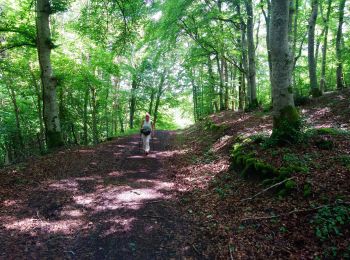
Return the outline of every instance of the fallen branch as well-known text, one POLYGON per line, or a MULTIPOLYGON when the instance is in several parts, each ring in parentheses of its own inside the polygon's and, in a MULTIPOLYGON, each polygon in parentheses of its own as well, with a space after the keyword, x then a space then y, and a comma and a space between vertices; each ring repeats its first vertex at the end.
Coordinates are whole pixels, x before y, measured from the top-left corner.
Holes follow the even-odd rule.
POLYGON ((194 246, 196 245, 192 245, 192 247, 197 254, 201 256, 203 255, 199 252, 199 250, 194 246))
POLYGON ((288 216, 294 214, 305 213, 315 211, 320 209, 323 208, 336 205, 350 205, 350 202, 334 202, 336 203, 323 205, 314 208, 295 210, 293 210, 287 213, 283 214, 270 216, 260 217, 253 217, 242 219, 241 222, 252 221, 261 220, 265 220, 283 217, 288 216))
POLYGON ((284 183, 292 179, 295 179, 295 177, 291 177, 291 178, 286 179, 271 186, 263 190, 251 197, 247 198, 241 200, 241 202, 249 200, 251 200, 261 194, 267 191, 284 183))
POLYGON ((228 245, 230 256, 230 260, 234 260, 233 253, 232 255, 232 250, 230 246, 231 245, 228 245))
POLYGON ((152 215, 153 216, 149 215, 141 215, 144 217, 154 218, 163 219, 167 219, 165 217, 152 215))

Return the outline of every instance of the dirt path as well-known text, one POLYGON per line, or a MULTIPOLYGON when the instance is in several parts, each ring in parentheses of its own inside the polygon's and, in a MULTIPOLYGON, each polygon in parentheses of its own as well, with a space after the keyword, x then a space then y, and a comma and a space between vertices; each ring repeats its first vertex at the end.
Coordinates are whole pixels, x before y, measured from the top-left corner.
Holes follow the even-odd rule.
POLYGON ((153 152, 147 157, 140 154, 138 136, 127 137, 103 144, 95 148, 80 149, 66 153, 62 151, 62 157, 51 157, 42 165, 38 162, 29 163, 26 170, 29 175, 40 169, 41 173, 56 176, 55 180, 48 180, 24 185, 1 201, 0 216, 0 259, 31 259, 35 258, 48 259, 58 258, 73 259, 161 259, 178 258, 192 255, 191 247, 186 245, 183 238, 187 236, 187 225, 177 210, 176 193, 176 186, 167 175, 163 166, 164 160, 171 155, 169 149, 173 132, 159 131, 153 143, 153 152))

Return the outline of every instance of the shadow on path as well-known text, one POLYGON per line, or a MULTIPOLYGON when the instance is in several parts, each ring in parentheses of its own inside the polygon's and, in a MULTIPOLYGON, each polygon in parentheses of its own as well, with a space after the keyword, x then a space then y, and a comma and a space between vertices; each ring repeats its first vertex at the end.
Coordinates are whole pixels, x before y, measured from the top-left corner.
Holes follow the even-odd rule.
POLYGON ((176 207, 176 187, 163 169, 163 160, 172 154, 168 148, 174 133, 160 130, 153 142, 153 150, 149 156, 142 155, 139 146, 139 136, 132 136, 103 144, 93 149, 81 149, 71 153, 69 162, 58 160, 45 170, 56 172, 57 178, 44 181, 35 187, 21 192, 21 197, 16 195, 3 201, 0 210, 0 258, 40 258, 51 259, 55 258, 78 259, 161 259, 190 257, 193 253, 185 241, 188 230, 176 207))

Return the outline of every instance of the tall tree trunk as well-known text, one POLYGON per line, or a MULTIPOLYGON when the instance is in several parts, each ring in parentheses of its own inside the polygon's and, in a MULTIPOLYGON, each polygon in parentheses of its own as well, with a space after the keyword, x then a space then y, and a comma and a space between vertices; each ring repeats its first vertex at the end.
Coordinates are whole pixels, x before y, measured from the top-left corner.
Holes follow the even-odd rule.
POLYGON ((195 122, 197 122, 199 117, 198 114, 198 95, 197 86, 196 86, 194 78, 195 78, 195 69, 191 70, 191 77, 190 75, 191 80, 193 100, 193 106, 194 116, 195 122))
POLYGON ((252 108, 256 108, 258 105, 256 91, 256 68, 255 55, 254 36, 253 9, 252 0, 245 0, 245 4, 247 13, 247 43, 248 51, 248 69, 247 73, 248 85, 248 100, 249 104, 248 105, 252 108))
POLYGON ((10 84, 6 84, 7 87, 10 95, 13 106, 14 114, 15 114, 16 126, 16 130, 14 134, 14 146, 15 152, 17 159, 21 159, 21 154, 23 154, 24 150, 24 144, 22 135, 21 122, 20 124, 19 108, 17 102, 17 98, 15 90, 14 91, 13 86, 10 82, 10 84))
POLYGON ((39 85, 31 68, 29 68, 29 69, 34 87, 37 101, 37 110, 39 123, 40 127, 39 140, 40 143, 39 144, 41 148, 44 144, 43 145, 42 141, 45 135, 45 131, 43 119, 42 100, 42 90, 41 90, 39 85))
MULTIPOLYGON (((266 0, 267 4, 267 13, 265 10, 262 4, 262 11, 265 19, 266 27, 266 37, 267 55, 269 68, 269 72, 270 82, 272 79, 271 80, 272 72, 271 56, 270 45, 270 29, 271 11, 271 2, 270 0, 266 0)), ((271 86, 271 101, 272 103, 273 95, 273 89, 271 86)))
POLYGON ((212 62, 209 54, 208 57, 208 65, 207 63, 208 68, 209 84, 209 88, 210 98, 213 100, 209 100, 209 114, 211 114, 214 112, 214 108, 213 105, 216 98, 215 87, 215 81, 212 68, 212 62))
POLYGON ((89 94, 89 88, 87 88, 85 89, 84 100, 83 118, 83 141, 84 145, 88 145, 88 112, 89 94))
POLYGON ((341 89, 344 88, 345 84, 344 85, 343 70, 342 51, 343 47, 342 44, 343 38, 343 34, 342 30, 344 19, 344 12, 345 4, 346 0, 339 0, 339 18, 337 35, 336 40, 336 47, 337 67, 337 73, 336 71, 337 79, 337 89, 341 89))
POLYGON ((328 0, 328 4, 326 18, 324 18, 324 24, 325 28, 323 44, 322 49, 322 57, 321 74, 320 87, 320 91, 322 92, 326 90, 326 77, 325 79, 326 71, 327 51, 328 40, 329 20, 330 17, 332 0, 328 0))
POLYGON ((43 113, 46 131, 46 138, 48 147, 51 148, 59 147, 63 145, 57 100, 56 95, 57 79, 53 75, 50 57, 52 47, 53 47, 50 30, 49 17, 51 13, 50 0, 37 0, 36 11, 37 43, 38 55, 41 73, 41 80, 43 88, 43 113))
POLYGON ((106 98, 105 113, 105 124, 106 138, 110 137, 109 136, 109 118, 108 114, 109 114, 108 108, 109 104, 108 105, 109 93, 109 88, 107 88, 106 93, 106 98))
POLYGON ((97 98, 96 89, 94 86, 90 86, 91 98, 92 119, 92 126, 93 142, 94 144, 98 144, 99 142, 99 138, 97 122, 97 112, 98 114, 97 107, 97 98))
POLYGON ((299 9, 299 0, 295 0, 294 14, 293 29, 293 50, 292 48, 293 64, 292 72, 293 78, 293 86, 294 90, 297 88, 295 71, 294 62, 296 56, 296 52, 298 35, 298 27, 299 9))
POLYGON ((239 77, 239 89, 238 93, 239 103, 238 108, 239 110, 243 110, 244 108, 244 101, 245 97, 244 99, 245 82, 245 77, 243 72, 241 72, 239 77))
POLYGON ((160 81, 158 88, 157 96, 155 106, 154 114, 153 119, 153 123, 156 124, 158 116, 158 111, 160 103, 160 99, 163 93, 163 89, 166 75, 166 70, 164 70, 161 76, 160 81))
POLYGON ((318 0, 312 0, 312 9, 311 14, 309 19, 308 38, 308 63, 309 73, 310 83, 311 93, 313 97, 317 97, 321 95, 322 94, 319 90, 317 80, 316 70, 315 49, 315 29, 316 21, 318 13, 318 0))
POLYGON ((152 114, 153 110, 153 105, 155 97, 156 91, 152 86, 150 100, 150 103, 148 111, 149 114, 152 114))
POLYGON ((243 75, 244 77, 242 81, 241 80, 242 92, 241 92, 244 96, 245 100, 244 104, 245 106, 249 105, 251 94, 251 89, 249 84, 248 82, 247 94, 245 91, 245 80, 246 76, 248 80, 249 77, 248 74, 249 72, 247 56, 247 47, 246 26, 242 18, 241 12, 240 10, 240 6, 239 2, 236 6, 237 13, 240 18, 240 29, 241 33, 239 43, 241 44, 242 56, 241 60, 242 62, 244 72, 243 75))
POLYGON ((270 44, 272 68, 271 84, 274 90, 273 105, 273 135, 280 141, 293 138, 293 133, 299 130, 299 116, 297 111, 294 106, 294 103, 291 84, 291 67, 293 63, 293 58, 289 49, 288 29, 289 19, 289 0, 273 0, 272 2, 270 30, 270 44))
POLYGON ((225 110, 228 110, 229 108, 229 71, 227 62, 224 58, 223 60, 224 68, 224 75, 225 83, 224 81, 225 91, 225 99, 224 97, 225 103, 225 110))
POLYGON ((133 129, 134 127, 134 117, 136 109, 136 92, 138 83, 137 82, 137 77, 138 76, 134 75, 132 77, 132 87, 131 91, 130 106, 130 112, 129 125, 130 129, 133 129))
POLYGON ((221 63, 220 65, 220 62, 219 55, 216 55, 217 67, 217 69, 219 73, 219 79, 220 83, 219 90, 219 97, 220 111, 223 111, 224 109, 224 95, 223 91, 224 87, 223 64, 221 63))

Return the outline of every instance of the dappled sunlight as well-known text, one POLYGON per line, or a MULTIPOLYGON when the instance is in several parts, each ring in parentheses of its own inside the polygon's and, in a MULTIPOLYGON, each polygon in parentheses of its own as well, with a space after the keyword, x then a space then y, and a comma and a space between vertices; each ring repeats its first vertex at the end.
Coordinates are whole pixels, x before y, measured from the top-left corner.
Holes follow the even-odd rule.
POLYGON ((75 232, 84 225, 83 221, 78 219, 70 220, 47 221, 40 218, 29 218, 18 220, 14 218, 9 218, 3 225, 6 229, 11 230, 15 230, 21 232, 28 232, 32 231, 36 232, 55 233, 59 233, 67 235, 71 234, 75 232))
POLYGON ((94 150, 80 149, 79 148, 78 152, 84 154, 95 153, 95 151, 94 150))
POLYGON ((117 233, 121 233, 124 232, 131 231, 133 226, 132 225, 136 218, 132 217, 128 218, 123 218, 119 216, 113 219, 109 219, 108 221, 104 221, 111 227, 100 235, 102 236, 100 237, 104 237, 112 235, 117 233))
POLYGON ((62 180, 49 184, 49 187, 55 190, 75 191, 79 190, 78 189, 79 184, 78 183, 76 180, 72 179, 73 180, 62 180))
POLYGON ((4 200, 6 201, 2 201, 4 202, 2 203, 4 207, 13 207, 15 206, 20 202, 16 200, 4 200))

